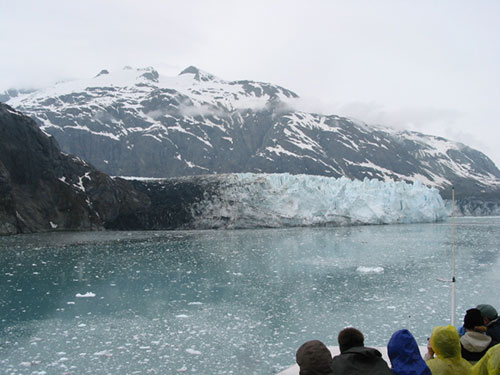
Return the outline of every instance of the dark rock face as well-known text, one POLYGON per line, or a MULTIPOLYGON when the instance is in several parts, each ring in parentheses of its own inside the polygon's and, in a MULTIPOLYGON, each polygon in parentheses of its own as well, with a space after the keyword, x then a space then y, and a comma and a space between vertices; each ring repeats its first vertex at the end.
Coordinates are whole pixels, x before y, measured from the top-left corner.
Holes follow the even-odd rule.
POLYGON ((138 191, 147 195, 151 202, 147 210, 142 210, 135 215, 140 218, 135 229, 167 230, 178 229, 200 229, 195 225, 196 207, 200 202, 211 199, 217 196, 219 192, 219 185, 217 179, 209 179, 204 176, 194 176, 190 177, 173 178, 147 182, 137 181, 131 181, 134 188, 138 191))
POLYGON ((147 208, 151 202, 147 196, 133 189, 127 181, 112 178, 100 172, 80 159, 61 153, 53 137, 47 137, 32 120, 4 104, 0 105, 0 234, 8 234, 60 230, 82 230, 101 229, 111 226, 118 228, 122 225, 127 225, 135 219, 133 212, 147 208))
MULTIPOLYGON (((476 199, 463 199, 456 202, 455 212, 457 216, 500 216, 500 202, 497 201, 476 199)), ((448 202, 447 207, 451 210, 451 204, 452 203, 448 202)))

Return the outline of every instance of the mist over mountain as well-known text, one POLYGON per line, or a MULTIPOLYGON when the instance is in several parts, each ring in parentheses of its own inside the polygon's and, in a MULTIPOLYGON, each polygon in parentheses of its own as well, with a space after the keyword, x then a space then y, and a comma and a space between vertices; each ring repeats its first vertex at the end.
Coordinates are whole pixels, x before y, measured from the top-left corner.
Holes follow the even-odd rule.
POLYGON ((239 172, 304 174, 355 179, 419 181, 428 186, 437 188, 445 199, 450 198, 452 185, 469 211, 479 210, 476 206, 492 205, 500 200, 500 171, 486 155, 465 145, 439 137, 372 126, 340 116, 310 113, 294 109, 299 96, 292 91, 272 84, 246 80, 228 81, 191 66, 175 77, 162 76, 154 68, 134 69, 128 67, 112 73, 105 69, 91 79, 60 83, 48 88, 25 93, 15 91, 4 93, 2 97, 9 104, 32 117, 46 134, 54 136, 64 151, 77 155, 108 174, 121 176, 170 177, 239 172))

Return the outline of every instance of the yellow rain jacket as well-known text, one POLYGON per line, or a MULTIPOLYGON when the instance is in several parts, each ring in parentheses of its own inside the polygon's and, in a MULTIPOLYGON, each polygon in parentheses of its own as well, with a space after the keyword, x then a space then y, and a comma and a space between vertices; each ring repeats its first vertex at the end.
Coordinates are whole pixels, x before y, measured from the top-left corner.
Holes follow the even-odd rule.
POLYGON ((489 351, 484 355, 482 359, 473 366, 472 373, 474 375, 500 375, 500 343, 487 350, 489 351))
POLYGON ((446 327, 434 327, 430 340, 430 343, 437 357, 427 361, 427 365, 431 369, 432 375, 470 375, 472 366, 469 362, 462 358, 461 353, 460 339, 456 328, 450 325, 446 327))

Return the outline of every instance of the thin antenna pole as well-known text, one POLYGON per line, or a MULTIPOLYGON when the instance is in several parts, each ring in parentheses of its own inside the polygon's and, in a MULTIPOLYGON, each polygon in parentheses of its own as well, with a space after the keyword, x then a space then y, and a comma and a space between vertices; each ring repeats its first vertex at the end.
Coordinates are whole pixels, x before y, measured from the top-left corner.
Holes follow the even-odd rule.
POLYGON ((456 292, 455 257, 456 250, 455 229, 455 191, 453 186, 452 188, 452 276, 451 283, 452 281, 451 296, 451 325, 455 327, 456 296, 456 292))

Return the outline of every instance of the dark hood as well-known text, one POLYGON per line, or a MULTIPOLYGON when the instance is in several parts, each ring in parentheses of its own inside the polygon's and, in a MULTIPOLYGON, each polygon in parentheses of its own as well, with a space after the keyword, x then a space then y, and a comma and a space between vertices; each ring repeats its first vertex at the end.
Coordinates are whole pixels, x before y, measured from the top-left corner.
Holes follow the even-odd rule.
POLYGON ((296 357, 297 364, 299 365, 300 370, 299 375, 332 375, 332 366, 331 368, 332 357, 328 348, 319 340, 312 340, 305 343, 297 350, 296 357))

